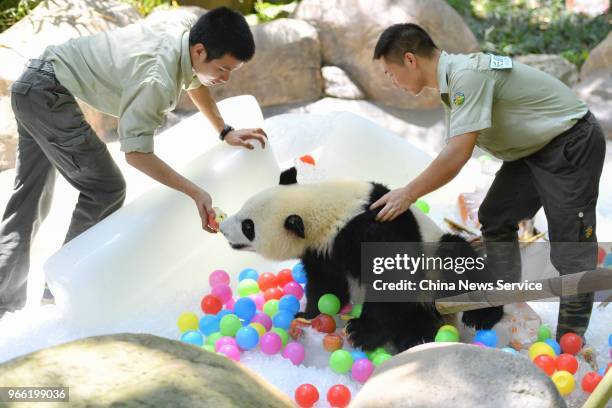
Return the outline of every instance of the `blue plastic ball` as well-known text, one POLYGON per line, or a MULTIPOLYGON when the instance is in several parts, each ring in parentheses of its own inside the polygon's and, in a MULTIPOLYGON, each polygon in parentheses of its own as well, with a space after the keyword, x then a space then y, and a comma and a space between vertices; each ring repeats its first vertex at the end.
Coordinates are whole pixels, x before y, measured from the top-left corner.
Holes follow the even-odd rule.
POLYGON ((498 341, 497 333, 493 330, 478 330, 472 342, 478 342, 482 343, 488 347, 496 348, 498 341))
POLYGON ((612 347, 612 334, 610 334, 608 338, 608 343, 609 347, 612 347))
POLYGON ((181 341, 186 343, 195 345, 200 347, 204 344, 204 340, 202 335, 199 331, 192 330, 185 332, 181 337, 181 341))
POLYGON ((607 367, 605 366, 601 368, 598 371, 598 376, 599 374, 602 378, 604 375, 607 367))
POLYGON ((207 336, 215 332, 219 331, 219 327, 220 319, 217 315, 204 315, 199 322, 199 328, 202 333, 207 336))
POLYGON ((554 351, 557 356, 561 354, 561 349, 560 344, 554 339, 550 338, 545 340, 545 343, 552 347, 554 351))
POLYGON ((259 341, 259 337, 258 333, 256 329, 250 326, 246 326, 239 329, 236 334, 235 338, 238 345, 241 349, 245 350, 249 350, 257 346, 259 341))
POLYGON ((505 347, 500 350, 506 352, 510 354, 517 354, 517 352, 514 348, 510 347, 505 347))
POLYGON ((301 262, 298 262, 292 269, 292 276, 293 278, 297 283, 304 284, 307 282, 307 277, 306 272, 304 266, 301 262))
POLYGON ((366 353, 362 351, 358 350, 355 350, 351 352, 351 355, 353 359, 353 361, 356 361, 360 359, 366 358, 366 359, 368 358, 366 353))
POLYGON ((300 303, 298 299, 293 295, 285 295, 280 298, 278 306, 279 310, 285 310, 295 315, 300 309, 300 303))
POLYGON ((285 310, 280 310, 274 315, 273 319, 273 323, 274 327, 283 328, 281 329, 288 330, 295 315, 285 310))
POLYGON ((256 281, 257 281, 259 276, 257 271, 255 269, 251 268, 246 268, 241 271, 239 275, 238 280, 241 281, 245 279, 252 279, 256 281))
POLYGON ((220 311, 216 315, 219 320, 219 321, 225 316, 229 314, 234 314, 234 311, 229 309, 225 309, 220 311))
POLYGON ((234 313, 241 319, 248 321, 252 319, 256 312, 256 304, 254 300, 248 297, 244 297, 237 300, 234 305, 234 313))

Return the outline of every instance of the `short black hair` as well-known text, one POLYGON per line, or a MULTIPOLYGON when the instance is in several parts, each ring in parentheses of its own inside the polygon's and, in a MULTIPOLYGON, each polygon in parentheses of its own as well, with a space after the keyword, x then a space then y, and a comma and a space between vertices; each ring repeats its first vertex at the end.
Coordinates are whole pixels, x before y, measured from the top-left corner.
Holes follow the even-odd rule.
POLYGON ((220 7, 211 10, 202 15, 192 27, 189 34, 189 42, 190 46, 200 43, 204 45, 207 55, 207 61, 223 57, 227 53, 237 59, 244 62, 249 61, 253 56, 255 52, 255 45, 252 33, 244 17, 240 14, 226 7, 220 7))
POLYGON ((383 57, 395 63, 402 63, 405 53, 410 52, 416 55, 424 57, 431 57, 437 48, 430 36, 423 28, 415 24, 409 23, 403 24, 396 24, 389 27, 383 31, 379 38, 374 51, 373 59, 377 60, 383 57))

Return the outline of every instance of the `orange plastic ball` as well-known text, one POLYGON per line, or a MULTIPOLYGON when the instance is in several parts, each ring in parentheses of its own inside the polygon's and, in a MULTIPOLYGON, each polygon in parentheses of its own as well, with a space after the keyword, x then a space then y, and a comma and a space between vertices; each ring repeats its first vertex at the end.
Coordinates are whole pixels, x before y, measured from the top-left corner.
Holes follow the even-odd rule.
POLYGON ((587 392, 588 393, 592 393, 603 378, 602 376, 595 372, 589 372, 584 375, 581 384, 583 391, 587 392))
POLYGON ((333 333, 331 333, 326 335, 323 339, 323 346, 326 351, 331 352, 335 351, 342 348, 343 343, 343 339, 340 335, 333 333))
POLYGON ((351 398, 351 393, 349 389, 345 386, 341 384, 338 384, 331 387, 330 388, 327 393, 327 400, 332 407, 337 408, 343 408, 349 405, 351 398))
POLYGON ((319 399, 319 393, 316 387, 311 384, 301 384, 296 390, 294 396, 295 400, 299 407, 306 408, 312 407, 319 399))
POLYGON ((555 359, 548 355, 543 354, 538 356, 533 360, 534 364, 538 366, 546 375, 551 376, 555 371, 555 359))
POLYGON ((265 292, 266 290, 272 288, 276 288, 278 285, 278 283, 276 275, 270 272, 266 272, 262 274, 259 277, 257 282, 260 289, 260 290, 265 292))
POLYGON ((273 299, 279 300, 284 294, 282 290, 277 287, 267 289, 264 293, 264 299, 267 301, 273 299))
POLYGON ((565 353, 558 356, 555 360, 555 365, 557 370, 570 372, 571 374, 575 374, 578 369, 578 361, 574 356, 570 354, 565 353))
POLYGON ((300 157, 300 161, 301 161, 304 163, 310 164, 314 166, 315 165, 315 161, 313 157, 310 155, 305 155, 300 157))
POLYGON ((290 269, 282 269, 277 275, 277 283, 279 287, 283 287, 288 283, 293 281, 292 270, 290 269))

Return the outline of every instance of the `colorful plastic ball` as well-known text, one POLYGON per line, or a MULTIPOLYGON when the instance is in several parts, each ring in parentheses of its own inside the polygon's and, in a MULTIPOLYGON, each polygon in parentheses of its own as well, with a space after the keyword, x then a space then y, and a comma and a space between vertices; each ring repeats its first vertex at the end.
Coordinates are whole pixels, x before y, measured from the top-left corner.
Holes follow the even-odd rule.
POLYGON ((562 371, 566 371, 572 374, 575 374, 578 368, 578 361, 574 356, 570 354, 565 353, 558 356, 555 360, 555 365, 557 370, 562 371))
POLYGON ((244 320, 249 321, 253 318, 257 310, 255 301, 249 297, 242 297, 235 302, 234 308, 234 312, 239 318, 244 320))
POLYGON ((210 294, 205 296, 204 296, 201 302, 201 307, 202 311, 206 314, 217 314, 222 308, 223 304, 221 300, 215 295, 210 294))
POLYGON ((278 305, 279 301, 276 299, 270 299, 264 304, 263 309, 264 313, 270 317, 274 317, 278 311, 278 305))
POLYGON ((255 303, 257 311, 258 310, 263 310, 263 306, 265 302, 265 299, 263 293, 259 292, 261 293, 254 294, 249 296, 249 298, 253 300, 255 303))
POLYGON ((288 330, 291 324, 291 322, 294 318, 294 314, 286 310, 280 310, 274 315, 273 320, 273 326, 287 330, 288 330))
POLYGON ((321 313, 333 316, 337 314, 340 311, 341 305, 339 298, 335 295, 330 293, 327 293, 320 297, 318 301, 318 308, 321 313))
POLYGON ((370 360, 366 359, 361 359, 356 361, 352 364, 351 371, 351 375, 354 380, 362 384, 366 382, 369 378, 374 370, 374 365, 370 360))
POLYGON ((561 338, 559 342, 563 353, 567 353, 575 355, 582 349, 583 345, 583 341, 581 337, 574 333, 565 333, 561 338))
POLYGON ((608 341, 609 348, 610 346, 612 349, 612 334, 609 334, 608 341))
POLYGON ((320 332, 325 333, 331 333, 335 331, 336 327, 336 323, 333 317, 326 314, 320 314, 312 320, 311 325, 314 329, 320 332))
POLYGON ((209 276, 209 283, 211 287, 214 287, 219 284, 224 284, 229 285, 230 281, 230 277, 228 273, 226 271, 222 270, 219 269, 212 272, 209 276))
POLYGON ((566 371, 556 371, 551 377, 552 380, 560 394, 563 396, 570 394, 575 388, 575 380, 572 374, 566 371))
POLYGON ((363 305, 362 303, 359 303, 354 305, 349 315, 354 318, 358 318, 361 316, 363 305))
POLYGON ((239 318, 234 314, 230 314, 223 317, 220 322, 220 331, 222 335, 234 337, 239 329, 243 326, 239 318))
POLYGON ((331 370, 339 374, 343 374, 349 371, 353 364, 353 360, 350 352, 341 349, 334 351, 330 356, 329 363, 331 370))
POLYGON ((535 365, 539 367, 546 375, 551 376, 555 371, 555 359, 549 355, 543 354, 535 357, 533 361, 535 365))
POLYGON ((231 297, 225 304, 226 308, 233 311, 235 303, 236 299, 233 297, 231 297))
POLYGON ((198 330, 199 326, 199 320, 196 314, 191 312, 183 312, 179 317, 177 324, 179 329, 182 333, 186 332, 190 330, 198 330))
POLYGON ((426 201, 422 200, 417 200, 414 205, 421 210, 424 214, 428 214, 430 210, 430 206, 429 205, 426 201))
POLYGON ((444 330, 440 329, 437 333, 434 340, 436 342, 458 342, 459 340, 459 336, 454 332, 453 331, 444 329, 444 330))
POLYGON ((295 342, 289 342, 283 350, 282 357, 290 360, 294 365, 298 365, 302 363, 305 357, 305 351, 304 347, 301 343, 295 342))
POLYGON ((273 332, 266 332, 260 339, 260 347, 263 353, 270 355, 276 354, 281 350, 282 346, 282 342, 281 338, 277 333, 273 332))
POLYGON ((537 342, 538 341, 543 342, 548 339, 551 338, 551 330, 548 326, 544 325, 541 325, 538 330, 537 342))
POLYGON ((218 353, 222 354, 234 361, 239 361, 240 359, 240 353, 239 348, 233 345, 228 344, 223 346, 218 350, 218 353))
POLYGON ((252 322, 248 324, 250 325, 249 326, 253 328, 257 331, 258 335, 258 338, 262 336, 266 333, 266 329, 265 328, 261 323, 256 322, 252 322))
POLYGON ((612 253, 610 253, 606 255, 603 261, 603 266, 604 268, 608 268, 612 267, 612 253))
POLYGON ((251 268, 244 268, 239 274, 238 280, 241 281, 245 279, 252 279, 256 281, 258 281, 259 275, 257 271, 255 269, 251 268))
POLYGON ((264 294, 264 298, 266 301, 276 299, 274 300, 279 300, 284 294, 283 290, 277 287, 273 287, 275 288, 270 288, 265 291, 264 294))
POLYGON ((487 347, 484 343, 480 342, 473 342, 472 344, 476 346, 485 348, 487 347))
POLYGON ((220 321, 219 317, 215 315, 204 315, 199 322, 199 329, 203 334, 207 336, 215 332, 219 331, 219 327, 220 321))
POLYGON ((184 333, 181 337, 182 342, 198 346, 202 346, 204 344, 204 340, 201 333, 199 331, 195 330, 189 330, 184 333))
POLYGON ((309 164, 313 166, 315 165, 315 161, 313 157, 310 155, 307 154, 300 157, 299 160, 304 163, 309 164))
POLYGON ((260 289, 256 281, 250 278, 246 278, 238 283, 238 292, 241 297, 247 297, 254 294, 259 293, 260 289))
POLYGON ((265 272, 259 276, 258 283, 260 290, 265 292, 267 289, 274 288, 278 286, 278 283, 276 275, 270 272, 265 272))
POLYGON ((283 288, 283 293, 286 295, 292 295, 296 297, 299 301, 304 295, 304 288, 298 283, 294 281, 290 282, 288 282, 283 288))
POLYGON ((307 276, 303 263, 299 262, 292 268, 292 276, 294 281, 298 283, 304 284, 307 283, 307 276))
POLYGON ((518 353, 514 348, 510 347, 505 347, 500 349, 502 351, 511 354, 516 354, 518 353))
POLYGON ((556 355, 552 347, 547 344, 543 342, 536 342, 531 345, 528 351, 529 358, 533 361, 537 356, 544 354, 554 358, 556 355))
POLYGON ((389 354, 385 352, 386 353, 380 353, 376 354, 372 360, 373 363, 375 367, 376 367, 388 360, 392 358, 393 357, 389 354))
POLYGON ((387 351, 383 348, 385 347, 377 347, 377 348, 373 350, 369 350, 365 352, 369 359, 372 360, 374 359, 376 355, 381 354, 387 354, 387 351))
POLYGON ((226 309, 222 310, 218 313, 215 315, 219 320, 219 321, 225 316, 230 314, 234 314, 232 309, 226 309))
POLYGON ((211 293, 219 298, 223 304, 226 304, 231 298, 232 300, 232 290, 229 285, 225 284, 218 284, 212 288, 211 293))
POLYGON ((237 347, 237 343, 235 338, 227 336, 223 336, 216 341, 214 347, 215 345, 215 350, 218 352, 220 348, 226 345, 231 345, 237 347))
POLYGON ((356 361, 363 358, 368 358, 367 354, 365 352, 358 350, 354 350, 351 352, 351 356, 352 356, 354 361, 356 361))
POLYGON ((544 343, 548 344, 551 348, 552 347, 556 355, 562 354, 561 353, 561 347, 558 342, 554 339, 553 338, 549 338, 544 341, 544 343))
POLYGON ((215 332, 213 333, 212 333, 206 337, 206 344, 214 347, 216 343, 219 339, 223 337, 223 336, 224 335, 219 332, 215 332))
POLYGON ((593 372, 589 372, 584 375, 581 384, 583 391, 584 391, 588 393, 592 393, 601 381, 603 377, 597 373, 593 372))
POLYGON ((266 314, 261 312, 257 312, 255 316, 251 319, 251 323, 258 323, 260 324, 264 327, 266 331, 271 329, 273 324, 272 319, 266 314))
POLYGON ((331 407, 338 408, 344 408, 348 406, 350 402, 351 398, 351 393, 349 389, 345 386, 341 384, 337 384, 331 387, 330 387, 327 393, 327 400, 331 407))
POLYGON ((210 352, 216 352, 215 347, 213 345, 205 344, 202 346, 202 350, 203 349, 210 352))
POLYGON ((454 326, 449 324, 448 324, 441 326, 438 330, 438 332, 443 330, 447 330, 452 331, 459 339, 460 334, 458 329, 454 326))
POLYGON ((598 265, 604 264, 603 263, 603 262, 606 256, 606 252, 604 248, 600 247, 598 247, 598 262, 597 260, 598 265))
POLYGON ((498 342, 498 336, 494 330, 478 330, 474 338, 474 342, 480 342, 488 347, 495 348, 498 342))
POLYGON ((304 408, 309 408, 313 406, 319 399, 319 393, 316 387, 311 384, 301 384, 296 390, 294 396, 295 400, 299 407, 304 408))
POLYGON ((285 347, 287 343, 288 344, 290 336, 289 335, 287 331, 281 328, 275 327, 270 330, 270 332, 275 333, 281 338, 282 346, 283 347, 285 347))
POLYGON ((300 309, 300 303, 297 297, 293 295, 284 295, 279 301, 279 310, 285 310, 295 315, 300 309))
POLYGON ((344 305, 339 312, 340 315, 348 315, 351 311, 353 307, 352 303, 349 302, 344 305))
POLYGON ((260 337, 258 331, 254 327, 246 326, 239 329, 236 334, 236 342, 239 347, 243 350, 248 350, 252 349, 257 346, 260 337))
POLYGON ((283 287, 288 283, 293 281, 292 270, 290 269, 285 268, 278 272, 277 277, 278 287, 283 287))
MULTIPOLYGON (((331 352, 341 349, 343 344, 343 338, 339 335, 335 333, 330 333, 325 335, 323 339, 323 346, 326 351, 331 352)), ((351 355, 352 357, 352 352, 351 355)))

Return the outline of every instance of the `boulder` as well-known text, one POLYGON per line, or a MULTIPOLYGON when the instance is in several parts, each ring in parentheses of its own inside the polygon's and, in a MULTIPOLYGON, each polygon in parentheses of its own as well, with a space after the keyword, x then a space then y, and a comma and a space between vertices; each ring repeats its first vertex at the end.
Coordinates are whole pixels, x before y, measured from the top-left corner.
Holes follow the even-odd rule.
POLYGON ((612 70, 600 70, 592 73, 581 81, 574 89, 580 98, 587 103, 588 107, 598 120, 601 125, 608 140, 612 140, 612 112, 610 108, 612 99, 612 70))
POLYGON ((69 387, 70 407, 101 406, 142 407, 147 406, 185 407, 242 407, 246 406, 269 407, 292 407, 291 400, 247 368, 224 357, 184 343, 146 334, 116 334, 86 338, 35 352, 0 364, 0 384, 7 387, 28 385, 69 387))
POLYGON ((249 14, 253 12, 253 7, 256 0, 178 0, 177 3, 183 6, 195 6, 209 10, 219 7, 224 6, 236 10, 243 14, 249 14))
POLYGON ((612 32, 610 32, 604 40, 593 49, 590 51, 588 59, 586 60, 581 69, 580 74, 581 78, 585 78, 587 77, 596 71, 602 70, 612 72, 612 32))
POLYGON ((409 349, 380 365, 352 402, 351 407, 355 408, 398 407, 441 407, 450 405, 460 407, 522 408, 527 407, 565 407, 566 403, 557 390, 553 382, 525 356, 510 354, 497 349, 482 348, 478 346, 458 343, 429 343, 409 349))
POLYGON ((529 54, 515 57, 516 60, 520 62, 538 69, 555 77, 570 87, 574 86, 577 82, 578 78, 578 72, 576 66, 564 58, 558 55, 546 54, 529 54))
POLYGON ((357 85, 353 82, 346 72, 342 68, 334 66, 326 66, 321 69, 324 82, 324 92, 326 96, 344 99, 364 99, 364 95, 357 85))
POLYGON ((293 17, 307 21, 316 27, 320 38, 324 65, 341 66, 364 92, 366 98, 399 108, 429 108, 439 105, 439 93, 427 89, 419 96, 413 96, 394 88, 391 82, 385 75, 378 63, 372 60, 374 47, 382 31, 392 24, 409 22, 418 24, 429 32, 437 46, 450 52, 473 52, 478 50, 478 42, 459 14, 443 0, 382 0, 375 2, 364 0, 301 0, 293 17))

